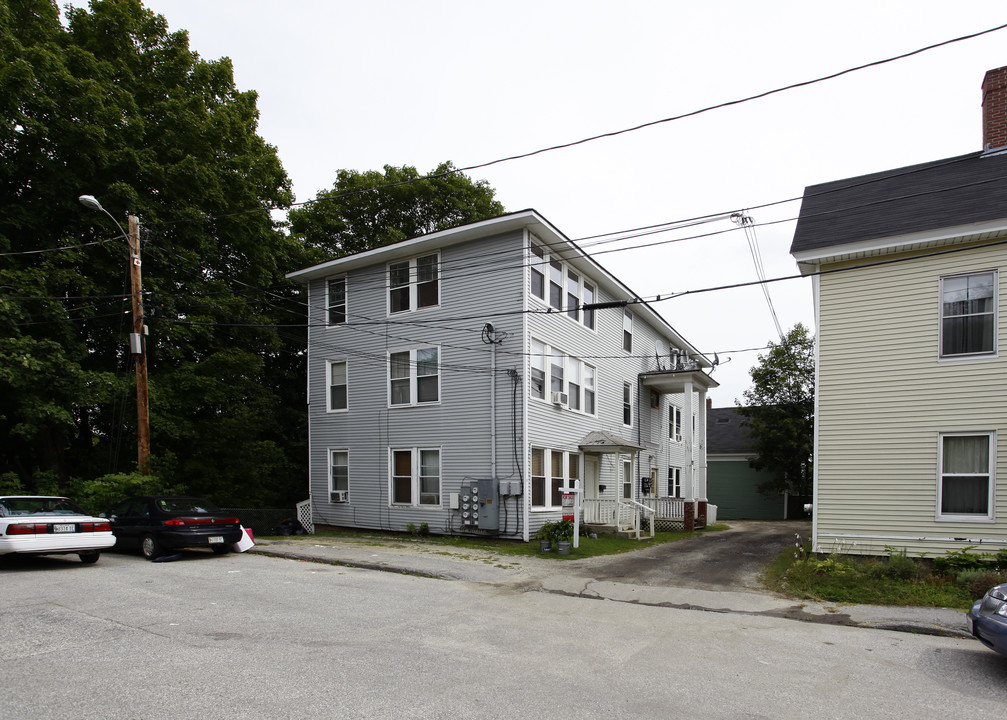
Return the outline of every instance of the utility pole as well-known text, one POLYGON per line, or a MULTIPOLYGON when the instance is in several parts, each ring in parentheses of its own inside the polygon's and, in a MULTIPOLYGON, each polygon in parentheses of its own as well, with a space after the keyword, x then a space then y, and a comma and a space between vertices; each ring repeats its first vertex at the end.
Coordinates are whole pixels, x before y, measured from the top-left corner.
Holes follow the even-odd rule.
POLYGON ((146 352, 146 333, 142 300, 141 263, 139 233, 139 218, 131 213, 128 217, 128 239, 130 250, 130 272, 132 296, 133 332, 131 336, 130 349, 135 358, 137 409, 137 440, 138 468, 141 474, 149 475, 150 440, 149 435, 149 409, 146 352))
POLYGON ((128 214, 128 232, 124 231, 113 215, 103 208, 99 201, 93 195, 81 195, 78 199, 81 204, 90 209, 102 212, 113 221, 129 244, 129 267, 132 295, 133 331, 130 336, 130 351, 136 358, 135 363, 137 406, 137 441, 138 471, 144 475, 149 475, 150 440, 149 435, 149 408, 145 343, 146 337, 142 299, 141 267, 139 229, 139 217, 128 214))

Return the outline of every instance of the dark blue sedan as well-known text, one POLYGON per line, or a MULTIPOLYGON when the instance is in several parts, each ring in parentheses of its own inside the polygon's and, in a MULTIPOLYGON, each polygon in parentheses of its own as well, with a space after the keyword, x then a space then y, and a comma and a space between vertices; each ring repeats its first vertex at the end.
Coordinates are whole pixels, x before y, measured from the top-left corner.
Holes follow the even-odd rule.
POLYGON ((989 648, 1003 655, 1007 655, 1007 583, 991 588, 982 599, 977 601, 967 614, 967 626, 971 634, 989 648))

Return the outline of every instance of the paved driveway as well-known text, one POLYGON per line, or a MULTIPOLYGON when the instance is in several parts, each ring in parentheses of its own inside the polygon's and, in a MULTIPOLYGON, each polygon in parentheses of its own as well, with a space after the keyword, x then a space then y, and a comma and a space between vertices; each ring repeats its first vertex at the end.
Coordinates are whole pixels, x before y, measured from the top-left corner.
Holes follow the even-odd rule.
POLYGON ((730 589, 762 590, 758 572, 783 549, 795 544, 797 534, 804 541, 810 538, 811 521, 729 521, 730 530, 703 533, 681 541, 651 546, 632 553, 570 562, 565 571, 593 579, 648 586, 689 588, 712 590, 730 589))

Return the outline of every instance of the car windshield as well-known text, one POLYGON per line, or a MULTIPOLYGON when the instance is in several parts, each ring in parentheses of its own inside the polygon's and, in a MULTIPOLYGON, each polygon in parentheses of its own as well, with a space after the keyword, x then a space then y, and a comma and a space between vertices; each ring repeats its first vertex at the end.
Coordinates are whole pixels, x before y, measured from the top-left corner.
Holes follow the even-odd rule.
POLYGON ((5 497, 0 499, 0 516, 56 515, 87 515, 84 511, 74 503, 66 498, 52 497, 5 497))
POLYGON ((206 500, 198 498, 157 498, 155 503, 159 510, 165 513, 175 515, 188 515, 211 514, 219 512, 219 508, 212 503, 206 500))

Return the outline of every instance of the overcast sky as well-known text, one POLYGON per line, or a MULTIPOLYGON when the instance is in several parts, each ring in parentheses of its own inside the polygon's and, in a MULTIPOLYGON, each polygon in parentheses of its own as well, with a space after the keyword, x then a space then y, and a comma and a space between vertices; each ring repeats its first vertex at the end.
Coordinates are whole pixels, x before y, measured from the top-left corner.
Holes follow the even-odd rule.
MULTIPOLYGON (((1001 2, 849 0, 842 2, 512 0, 492 3, 473 0, 145 0, 174 29, 188 30, 191 47, 205 59, 231 58, 238 89, 257 91, 261 136, 276 147, 300 202, 333 185, 337 169, 367 170, 408 163, 424 173, 447 159, 461 168, 624 129, 830 74, 1007 23, 1007 5, 1001 2)), ((799 202, 758 209, 759 205, 799 197, 807 185, 981 150, 980 84, 986 70, 1007 65, 1007 29, 774 96, 468 173, 490 182, 508 211, 534 208, 572 240, 715 213, 751 210, 766 277, 790 276, 797 270, 789 251, 799 202)), ((660 301, 653 306, 694 346, 723 363, 712 374, 722 385, 711 392, 715 408, 733 405, 750 385, 749 370, 768 341, 779 339, 762 289, 752 286, 660 301)), ((755 280, 756 272, 745 233, 735 231, 660 244, 684 233, 652 235, 621 244, 649 246, 598 255, 597 260, 643 298, 755 280)), ((815 327, 810 281, 792 280, 768 285, 783 331, 800 322, 815 327)), ((737 228, 728 219, 691 229, 686 236, 737 228)))

